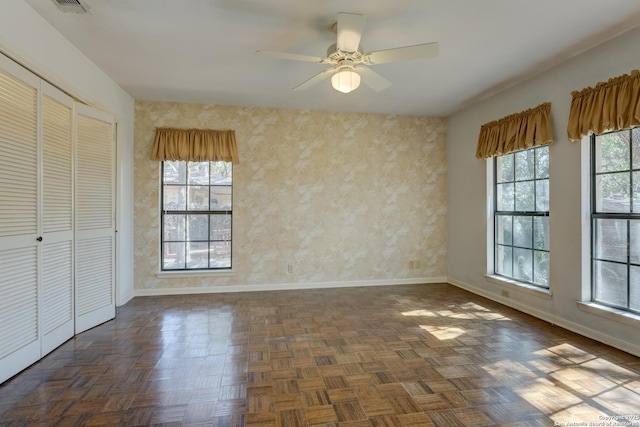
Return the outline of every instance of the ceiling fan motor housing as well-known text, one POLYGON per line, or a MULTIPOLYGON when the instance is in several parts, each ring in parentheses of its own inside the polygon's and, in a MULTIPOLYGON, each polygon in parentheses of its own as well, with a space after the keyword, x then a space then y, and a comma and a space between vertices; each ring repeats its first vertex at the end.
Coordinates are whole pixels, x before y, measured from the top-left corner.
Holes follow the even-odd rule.
POLYGON ((355 64, 365 63, 365 55, 362 53, 363 49, 361 44, 356 52, 345 52, 338 49, 336 42, 327 48, 327 59, 329 59, 331 63, 339 64, 344 60, 348 60, 355 64))

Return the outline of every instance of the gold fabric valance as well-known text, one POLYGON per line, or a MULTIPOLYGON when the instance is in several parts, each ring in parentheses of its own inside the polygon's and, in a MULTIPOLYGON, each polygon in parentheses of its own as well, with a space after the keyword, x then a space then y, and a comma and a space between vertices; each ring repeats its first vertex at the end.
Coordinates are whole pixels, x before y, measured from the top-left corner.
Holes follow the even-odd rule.
POLYGON ((640 70, 633 70, 630 75, 624 75, 611 79, 607 82, 600 82, 594 88, 588 87, 580 91, 572 91, 572 100, 567 131, 569 141, 579 141, 583 137, 593 133, 599 134, 608 131, 614 131, 640 125, 640 70))
POLYGON ((235 131, 231 130, 220 131, 216 130, 161 128, 157 128, 150 159, 160 161, 166 160, 175 161, 224 161, 238 163, 239 159, 236 143, 235 131))
POLYGON ((484 159, 537 146, 547 145, 553 142, 550 113, 551 103, 543 103, 537 107, 518 113, 507 116, 501 119, 484 124, 481 128, 477 146, 476 157, 480 159, 484 159))

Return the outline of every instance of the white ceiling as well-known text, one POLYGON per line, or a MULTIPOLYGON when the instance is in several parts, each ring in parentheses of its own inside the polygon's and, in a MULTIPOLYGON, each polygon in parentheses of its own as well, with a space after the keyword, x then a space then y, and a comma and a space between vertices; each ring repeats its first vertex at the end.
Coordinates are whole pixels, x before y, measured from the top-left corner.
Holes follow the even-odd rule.
POLYGON ((24 0, 135 99, 304 109, 432 116, 446 116, 480 99, 533 75, 640 24, 640 0, 279 0, 83 0, 91 9, 91 14, 62 13, 51 0, 24 0), (273 59, 255 56, 255 50, 272 50, 323 57, 336 36, 329 30, 339 11, 366 14, 367 20, 361 43, 366 52, 435 41, 440 42, 440 55, 435 58, 371 66, 394 84, 379 94, 364 85, 349 95, 334 91, 327 80, 305 91, 292 91, 293 87, 323 70, 326 65, 273 59))

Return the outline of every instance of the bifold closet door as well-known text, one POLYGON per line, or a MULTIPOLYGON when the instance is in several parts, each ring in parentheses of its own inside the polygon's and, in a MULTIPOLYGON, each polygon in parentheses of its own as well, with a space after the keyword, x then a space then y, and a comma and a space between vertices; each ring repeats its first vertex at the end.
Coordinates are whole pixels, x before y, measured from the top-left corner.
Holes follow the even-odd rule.
POLYGON ((39 79, 0 54, 0 383, 39 359, 41 354, 38 279, 39 237, 38 218, 38 95, 39 79))
POLYGON ((115 314, 115 202, 115 150, 113 118, 107 114, 83 105, 76 104, 75 121, 76 138, 75 221, 75 332, 79 333, 114 318, 115 314))
POLYGON ((45 82, 41 82, 42 149, 41 248, 41 285, 42 357, 74 335, 73 272, 73 158, 72 132, 73 100, 45 82))

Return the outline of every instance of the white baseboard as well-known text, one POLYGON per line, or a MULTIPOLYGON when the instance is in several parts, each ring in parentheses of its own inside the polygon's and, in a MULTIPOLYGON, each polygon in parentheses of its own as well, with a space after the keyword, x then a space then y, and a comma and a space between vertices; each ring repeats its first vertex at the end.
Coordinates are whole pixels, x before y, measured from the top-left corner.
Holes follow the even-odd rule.
POLYGON ((503 297, 497 294, 489 292, 486 290, 476 286, 453 279, 449 278, 448 283, 473 293, 484 297, 515 309, 543 320, 547 321, 552 324, 557 324, 554 315, 517 302, 512 299, 503 297))
POLYGON ((550 313, 527 306, 518 302, 487 291, 479 287, 450 278, 446 281, 453 285, 489 299, 500 303, 545 321, 581 335, 595 340, 640 357, 640 345, 614 337, 599 331, 560 317, 555 313, 550 313))
POLYGON ((377 286, 421 284, 446 283, 447 277, 434 277, 424 278, 387 279, 377 280, 346 281, 330 282, 285 283, 273 284, 245 285, 215 286, 207 287, 164 288, 144 289, 134 289, 134 296, 150 296, 173 295, 217 293, 247 292, 300 289, 317 289, 358 287, 377 286))

